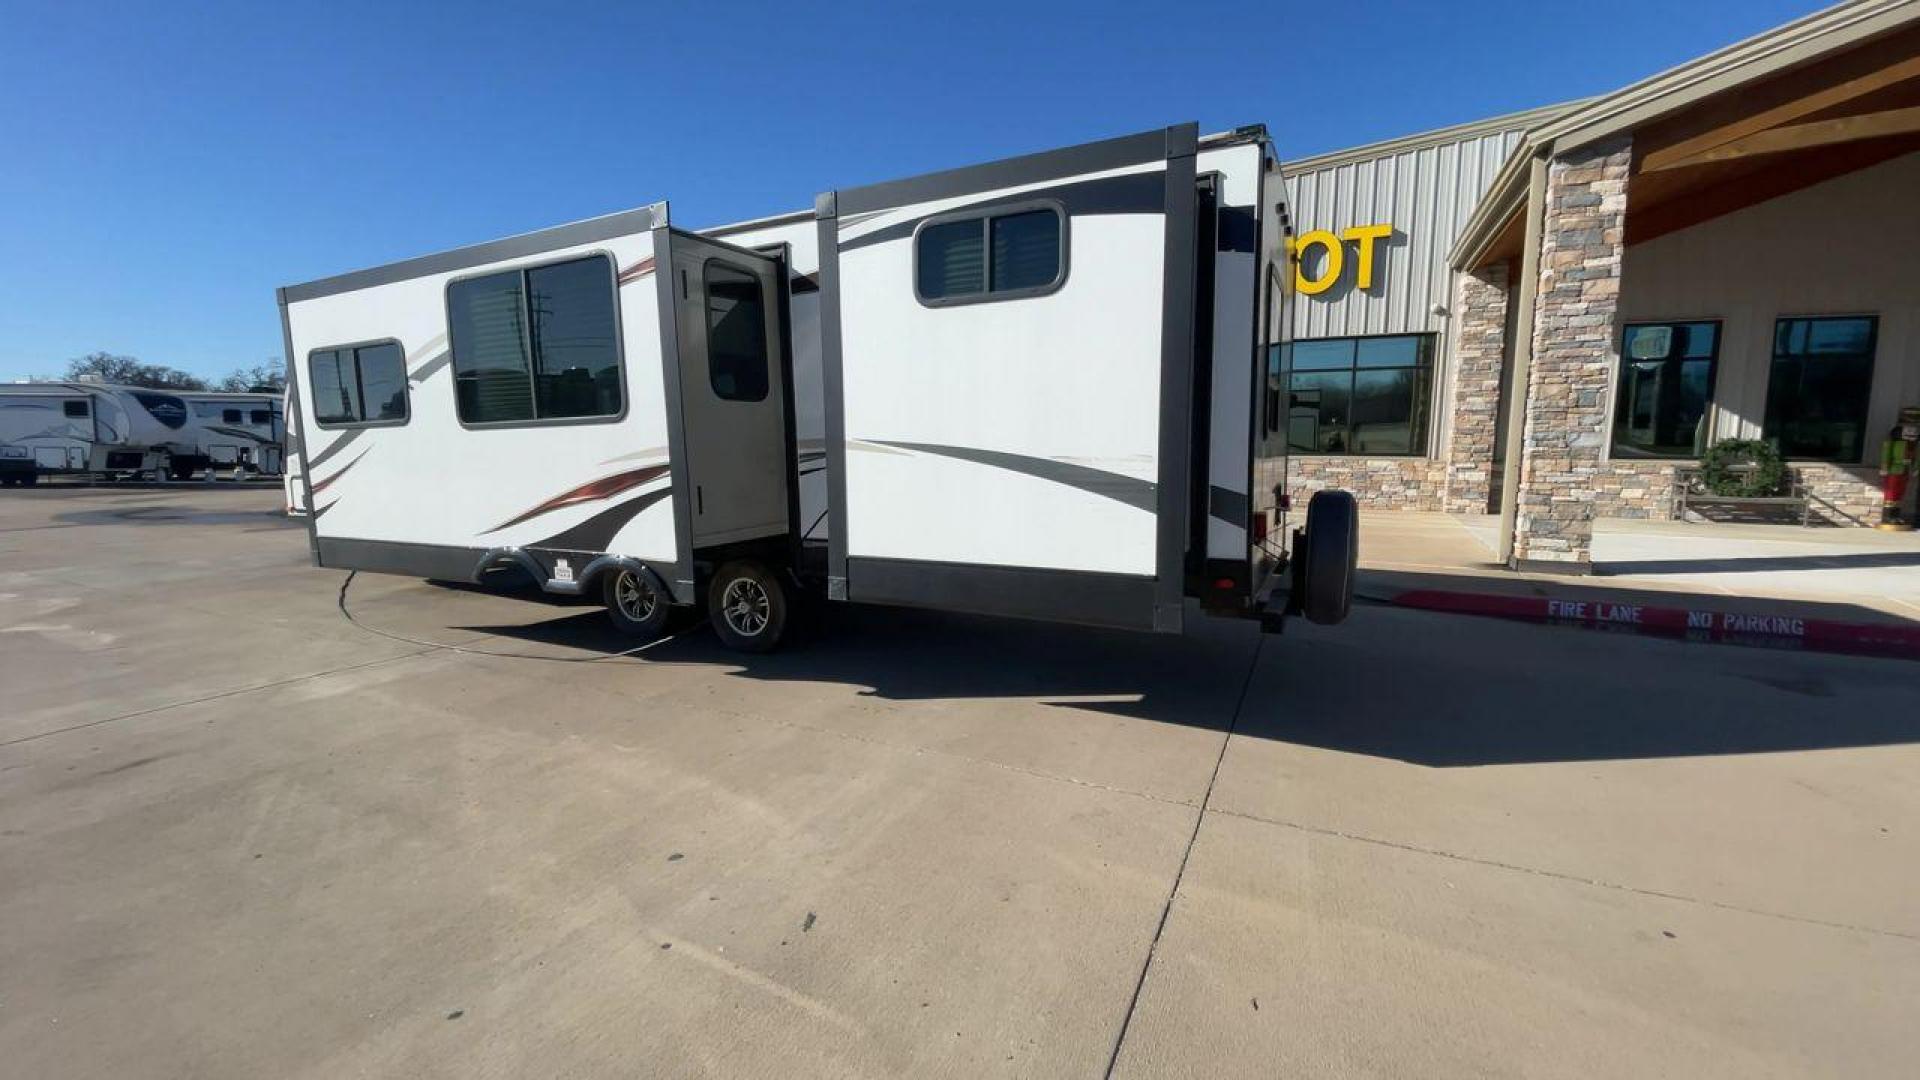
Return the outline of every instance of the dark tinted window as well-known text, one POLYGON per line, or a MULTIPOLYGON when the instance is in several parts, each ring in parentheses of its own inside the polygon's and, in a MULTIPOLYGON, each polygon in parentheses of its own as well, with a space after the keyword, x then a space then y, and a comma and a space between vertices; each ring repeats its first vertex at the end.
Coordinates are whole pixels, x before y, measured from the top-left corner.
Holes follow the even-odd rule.
POLYGON ((1279 380, 1286 388, 1287 407, 1283 421, 1290 449, 1315 454, 1411 455, 1425 452, 1431 404, 1433 336, 1404 335, 1391 337, 1326 339, 1285 344, 1278 349, 1279 380))
POLYGON ((916 292, 923 302, 994 298, 996 294, 1007 294, 1009 299, 1048 290, 1060 284, 1064 266, 1064 218, 1058 211, 1050 208, 1017 210, 941 222, 923 227, 915 240, 916 292))
POLYGON ((249 412, 248 418, 248 422, 253 425, 268 425, 271 421, 270 411, 265 409, 254 409, 249 412))
POLYGON ((1049 209, 991 218, 989 225, 992 243, 990 291, 1006 291, 1042 288, 1052 283, 1060 270, 1060 217, 1049 209))
POLYGON ((755 276, 743 270, 718 262, 708 262, 704 270, 708 313, 708 357, 710 381, 715 394, 726 400, 759 401, 765 399, 769 390, 766 317, 760 282, 755 276))
MULTIPOLYGON (((309 357, 309 392, 316 421, 324 425, 381 422, 404 422, 408 416, 407 387, 404 354, 398 343, 388 342, 362 346, 316 351, 309 357)), ((251 423, 270 424, 270 410, 253 410, 251 423)))
POLYGON ((985 287, 984 234, 980 220, 968 220, 929 226, 920 232, 917 251, 919 292, 925 300, 984 293, 985 287))
POLYGON ((448 291, 449 327, 459 417, 468 424, 618 415, 622 408, 615 286, 610 260, 598 255, 547 266, 499 273, 455 283, 448 291))
POLYGON ((63 406, 64 417, 72 418, 84 418, 90 416, 89 403, 83 400, 64 401, 63 406))
POLYGON ((1864 449, 1866 417, 1870 395, 1877 324, 1874 317, 1778 319, 1768 387, 1764 433, 1785 457, 1859 463, 1864 449))
POLYGON ((1715 380, 1719 324, 1714 321, 1631 325, 1623 333, 1613 437, 1613 454, 1622 457, 1694 457, 1704 452, 1709 437, 1707 417, 1715 380))
POLYGON ((237 409, 223 409, 221 415, 222 423, 229 424, 238 424, 242 422, 243 410, 237 409))

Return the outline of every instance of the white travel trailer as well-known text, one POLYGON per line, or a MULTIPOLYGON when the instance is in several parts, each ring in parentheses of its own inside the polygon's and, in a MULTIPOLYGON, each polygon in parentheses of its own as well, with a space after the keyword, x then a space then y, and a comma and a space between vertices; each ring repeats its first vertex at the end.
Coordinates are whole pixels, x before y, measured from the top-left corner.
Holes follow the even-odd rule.
POLYGON ((186 480, 202 470, 233 469, 278 476, 282 472, 285 423, 281 394, 271 393, 184 392, 178 395, 187 408, 185 422, 165 445, 169 474, 176 480, 186 480))
POLYGON ((41 476, 143 471, 155 467, 157 458, 147 442, 159 430, 127 388, 83 382, 9 384, 0 387, 0 482, 6 486, 33 485, 41 476))
POLYGON ((1348 608, 1358 519, 1344 492, 1317 494, 1304 530, 1284 535, 1284 405, 1267 368, 1285 299, 1288 227, 1276 165, 1263 128, 1203 138, 1189 125, 819 196, 813 211, 696 233, 673 227, 663 204, 279 290, 290 370, 289 406, 316 564, 465 581, 513 564, 556 593, 599 593, 623 630, 657 632, 672 606, 704 603, 727 644, 758 651, 778 642, 794 591, 815 588, 830 598, 1178 632, 1190 598, 1210 613, 1260 618, 1272 628, 1288 610, 1337 622, 1348 608))

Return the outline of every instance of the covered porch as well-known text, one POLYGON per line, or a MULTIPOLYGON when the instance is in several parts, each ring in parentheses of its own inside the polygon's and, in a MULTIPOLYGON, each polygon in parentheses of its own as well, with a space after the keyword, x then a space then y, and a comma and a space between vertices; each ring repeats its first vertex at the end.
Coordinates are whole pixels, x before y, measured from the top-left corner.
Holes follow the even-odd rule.
POLYGON ((1480 430, 1456 431, 1448 450, 1448 508, 1487 508, 1497 564, 1580 574, 1606 567, 1613 543, 1690 550, 1707 539, 1734 552, 1744 533, 1715 526, 1671 526, 1677 482, 1712 444, 1729 439, 1763 440, 1778 449, 1823 524, 1870 525, 1880 521, 1880 444, 1901 410, 1920 399, 1920 99, 1920 32, 1910 5, 1869 0, 1837 7, 1574 109, 1529 134, 1482 201, 1455 246, 1458 377, 1500 381, 1498 419, 1480 430), (1644 530, 1596 528, 1596 521, 1648 522, 1644 530))

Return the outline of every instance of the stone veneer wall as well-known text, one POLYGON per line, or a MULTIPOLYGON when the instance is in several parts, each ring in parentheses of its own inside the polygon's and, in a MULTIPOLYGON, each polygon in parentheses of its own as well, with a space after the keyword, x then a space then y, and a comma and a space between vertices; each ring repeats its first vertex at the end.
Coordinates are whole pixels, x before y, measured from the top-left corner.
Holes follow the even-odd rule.
MULTIPOLYGON (((1873 525, 1879 521, 1881 502, 1878 472, 1874 468, 1816 463, 1796 463, 1788 466, 1814 497, 1813 520, 1841 526, 1873 525)), ((1673 507, 1675 465, 1667 462, 1612 461, 1596 479, 1593 509, 1595 517, 1654 519, 1669 519, 1673 507)))
POLYGON ((1290 456, 1288 460, 1288 489, 1297 506, 1304 506, 1313 491, 1335 487, 1351 492, 1364 508, 1435 511, 1442 510, 1442 490, 1445 473, 1442 463, 1426 457, 1290 456))
POLYGON ((1453 325, 1453 374, 1451 392, 1451 430, 1445 454, 1443 509, 1453 513, 1486 513, 1489 509, 1499 401, 1504 366, 1508 296, 1508 271, 1505 263, 1457 275, 1453 325))
POLYGON ((1549 163, 1538 283, 1518 497, 1515 555, 1520 561, 1589 565, 1596 482, 1605 470, 1606 393, 1618 356, 1614 333, 1619 296, 1631 139, 1617 138, 1579 148, 1549 163))

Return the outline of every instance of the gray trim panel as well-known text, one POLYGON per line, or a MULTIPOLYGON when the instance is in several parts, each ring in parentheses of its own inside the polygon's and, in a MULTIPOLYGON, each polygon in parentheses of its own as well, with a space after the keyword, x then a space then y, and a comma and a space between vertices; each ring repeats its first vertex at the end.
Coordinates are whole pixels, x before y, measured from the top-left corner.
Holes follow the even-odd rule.
POLYGON ((959 564, 914 560, 854 557, 849 560, 848 598, 852 601, 1137 630, 1163 629, 1153 612, 1155 580, 1143 577, 1039 568, 959 564))
POLYGON ((909 205, 939 198, 992 190, 1150 162, 1184 154, 1191 157, 1197 138, 1197 126, 1188 124, 943 171, 908 178, 837 191, 837 214, 852 214, 909 205))
MULTIPOLYGON (((309 539, 310 559, 315 566, 322 565, 311 479, 314 463, 306 457, 310 445, 305 435, 303 415, 307 410, 297 370, 298 364, 294 353, 290 327, 290 314, 283 294, 278 304, 282 323, 286 371, 286 392, 294 428, 294 438, 299 444, 301 455, 301 470, 300 481, 304 495, 304 514, 309 539)), ((361 428, 341 437, 349 441, 357 436, 361 428)), ((288 468, 283 452, 282 470, 288 468)))
POLYGON ((399 575, 438 580, 470 581, 486 549, 414 543, 328 537, 318 539, 316 564, 322 567, 399 575))
POLYGON ((661 202, 644 207, 594 218, 290 286, 278 290, 283 304, 297 302, 437 274, 454 272, 499 261, 547 253, 551 251, 645 232, 665 224, 668 219, 667 203, 661 202))
POLYGON ((837 197, 831 192, 819 196, 816 205, 817 220, 819 300, 824 418, 824 438, 827 463, 828 505, 828 597, 837 600, 847 600, 848 561, 846 451, 838 257, 837 197))
POLYGON ((666 582, 676 603, 692 604, 698 590, 693 571, 692 508, 689 494, 693 490, 687 453, 678 330, 678 301, 674 285, 678 276, 673 265, 672 230, 663 224, 656 226, 652 235, 654 252, 664 398, 667 421, 668 457, 671 490, 680 494, 672 502, 676 535, 676 568, 666 582))
POLYGON ((1185 572, 1191 475, 1196 263, 1196 175, 1194 149, 1198 129, 1191 125, 1169 130, 1168 143, 1173 143, 1175 129, 1184 134, 1186 154, 1168 159, 1165 177, 1166 234, 1162 320, 1157 540, 1156 547, 1157 578, 1152 605, 1155 629, 1179 631, 1184 614, 1185 572))

